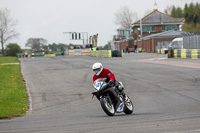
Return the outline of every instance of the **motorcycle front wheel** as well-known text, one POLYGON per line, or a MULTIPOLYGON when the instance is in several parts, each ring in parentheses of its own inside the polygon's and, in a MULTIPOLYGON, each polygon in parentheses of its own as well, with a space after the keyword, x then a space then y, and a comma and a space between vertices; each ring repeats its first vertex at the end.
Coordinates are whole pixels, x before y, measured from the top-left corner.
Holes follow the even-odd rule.
POLYGON ((114 107, 112 103, 110 103, 110 101, 108 97, 102 97, 101 96, 100 101, 101 106, 105 113, 109 116, 114 116, 115 115, 115 111, 114 107))

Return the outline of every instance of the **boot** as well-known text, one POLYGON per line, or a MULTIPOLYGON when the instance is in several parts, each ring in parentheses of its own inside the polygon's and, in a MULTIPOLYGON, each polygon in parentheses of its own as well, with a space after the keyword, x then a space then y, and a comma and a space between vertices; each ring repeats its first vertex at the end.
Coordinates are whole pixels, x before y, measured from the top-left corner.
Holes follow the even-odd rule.
POLYGON ((124 98, 126 97, 126 95, 122 89, 121 93, 124 98))

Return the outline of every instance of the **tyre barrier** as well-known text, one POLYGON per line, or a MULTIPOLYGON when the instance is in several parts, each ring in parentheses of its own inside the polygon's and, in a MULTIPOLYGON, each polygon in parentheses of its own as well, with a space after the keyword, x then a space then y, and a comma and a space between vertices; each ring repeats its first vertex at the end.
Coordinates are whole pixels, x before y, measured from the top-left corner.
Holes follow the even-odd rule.
POLYGON ((99 50, 97 51, 91 51, 91 56, 96 57, 101 57, 108 58, 112 58, 112 54, 111 50, 99 50))
POLYGON ((64 55, 69 55, 69 51, 66 51, 65 50, 64 55))
POLYGON ((168 53, 168 50, 164 49, 157 49, 157 54, 164 54, 168 53))
POLYGON ((118 50, 114 50, 113 52, 112 50, 112 57, 122 57, 123 55, 123 51, 118 50))
POLYGON ((43 56, 56 56, 56 54, 46 54, 43 56))
POLYGON ((161 54, 162 49, 157 49, 157 54, 161 54))
POLYGON ((168 58, 189 58, 196 59, 200 58, 200 49, 177 49, 175 50, 168 50, 168 58))

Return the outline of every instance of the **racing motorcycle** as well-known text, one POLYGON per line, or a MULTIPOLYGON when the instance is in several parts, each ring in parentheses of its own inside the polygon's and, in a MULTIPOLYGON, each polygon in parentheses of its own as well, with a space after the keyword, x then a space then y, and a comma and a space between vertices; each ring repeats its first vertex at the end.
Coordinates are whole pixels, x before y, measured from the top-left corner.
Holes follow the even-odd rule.
POLYGON ((116 87, 121 88, 119 87, 124 88, 122 82, 118 82, 118 85, 112 85, 114 86, 109 85, 106 81, 108 79, 104 78, 100 78, 96 80, 95 81, 93 84, 94 87, 93 92, 93 98, 95 95, 100 102, 101 106, 105 113, 109 116, 113 116, 116 114, 114 113, 119 113, 123 112, 126 114, 131 114, 134 110, 134 108, 131 99, 122 91, 118 91, 120 90, 116 87))

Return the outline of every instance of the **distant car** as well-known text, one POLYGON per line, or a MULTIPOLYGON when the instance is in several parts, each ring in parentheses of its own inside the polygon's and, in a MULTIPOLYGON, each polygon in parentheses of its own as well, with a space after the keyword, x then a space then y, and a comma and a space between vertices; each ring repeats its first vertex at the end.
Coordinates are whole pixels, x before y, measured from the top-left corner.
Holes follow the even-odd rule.
POLYGON ((174 38, 170 44, 169 43, 169 48, 167 49, 183 49, 183 38, 175 38, 175 40, 174 38))

